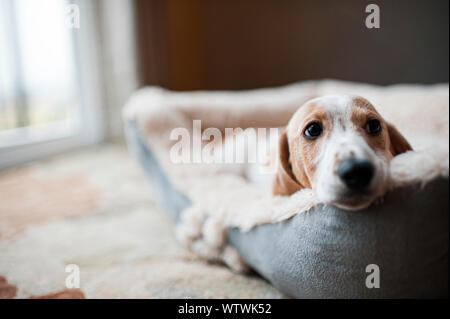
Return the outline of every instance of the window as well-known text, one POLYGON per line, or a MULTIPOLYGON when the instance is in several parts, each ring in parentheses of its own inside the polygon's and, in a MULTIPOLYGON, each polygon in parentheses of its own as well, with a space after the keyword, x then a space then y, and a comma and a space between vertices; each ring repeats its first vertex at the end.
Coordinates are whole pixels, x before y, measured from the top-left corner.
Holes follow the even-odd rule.
POLYGON ((98 109, 98 95, 95 91, 96 85, 96 72, 95 68, 96 52, 94 43, 95 31, 93 21, 90 1, 75 1, 85 15, 80 28, 71 28, 67 23, 69 2, 62 0, 0 0, 0 168, 80 145, 93 143, 99 140, 99 123, 95 120, 98 109))

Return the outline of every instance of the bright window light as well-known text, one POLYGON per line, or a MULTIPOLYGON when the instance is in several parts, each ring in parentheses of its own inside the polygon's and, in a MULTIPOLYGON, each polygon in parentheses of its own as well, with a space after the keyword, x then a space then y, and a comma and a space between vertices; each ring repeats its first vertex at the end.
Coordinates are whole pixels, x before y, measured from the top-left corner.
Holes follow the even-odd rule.
POLYGON ((76 55, 74 47, 73 34, 74 30, 69 28, 66 24, 66 7, 68 3, 63 0, 47 0, 43 1, 29 0, 0 0, 0 148, 10 146, 19 145, 77 134, 80 128, 80 105, 76 55))

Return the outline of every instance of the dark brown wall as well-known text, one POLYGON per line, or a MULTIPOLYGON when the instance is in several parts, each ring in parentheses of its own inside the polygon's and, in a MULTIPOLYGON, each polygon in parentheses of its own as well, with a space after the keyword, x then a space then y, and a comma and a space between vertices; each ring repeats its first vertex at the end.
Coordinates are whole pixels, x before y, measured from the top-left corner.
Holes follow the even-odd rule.
POLYGON ((181 0, 136 0, 142 84, 155 84, 178 90, 207 89, 245 89, 280 85, 301 80, 324 78, 335 78, 381 84, 405 82, 430 83, 448 81, 449 60, 448 55, 448 0, 411 0, 369 1, 353 0, 341 1, 309 0, 304 1, 262 0, 247 1, 181 0), (381 29, 366 29, 364 22, 366 17, 365 6, 371 3, 379 4, 381 11, 381 29))

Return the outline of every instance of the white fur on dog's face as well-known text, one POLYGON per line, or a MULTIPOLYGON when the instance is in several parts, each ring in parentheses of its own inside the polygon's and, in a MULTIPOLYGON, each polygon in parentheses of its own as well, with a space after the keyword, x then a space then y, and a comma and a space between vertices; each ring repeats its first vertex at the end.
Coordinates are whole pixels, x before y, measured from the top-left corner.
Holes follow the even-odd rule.
POLYGON ((386 184, 388 163, 393 156, 392 152, 387 124, 368 101, 360 97, 348 95, 332 95, 315 99, 310 101, 298 110, 289 123, 287 133, 290 152, 290 158, 293 174, 301 184, 314 190, 319 201, 347 209, 355 210, 364 208, 371 204, 375 199, 384 193, 386 184), (369 161, 374 167, 373 177, 363 192, 357 192, 349 189, 339 177, 337 173, 338 166, 344 161, 354 159, 369 161), (320 123, 323 130, 321 136, 313 140, 305 138, 304 134, 305 130, 311 123, 320 123), (369 120, 378 120, 381 125, 381 133, 374 135, 368 134, 366 127, 369 120))

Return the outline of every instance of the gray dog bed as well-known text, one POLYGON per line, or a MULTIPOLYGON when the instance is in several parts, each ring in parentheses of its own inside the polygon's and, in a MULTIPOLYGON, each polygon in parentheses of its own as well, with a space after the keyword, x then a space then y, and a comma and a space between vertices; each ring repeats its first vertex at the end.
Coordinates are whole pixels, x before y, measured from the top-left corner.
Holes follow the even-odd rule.
MULTIPOLYGON (((285 221, 257 226, 246 233, 232 228, 227 231, 227 242, 237 249, 247 264, 286 295, 297 298, 423 298, 448 297, 448 264, 449 222, 448 179, 439 178, 422 187, 417 185, 395 190, 387 195, 383 204, 373 206, 363 211, 351 212, 332 207, 317 206, 307 212, 295 216, 285 221), (379 270, 379 288, 368 288, 365 281, 374 273, 370 265, 377 265, 379 270)), ((174 188, 151 150, 144 141, 135 122, 129 121, 126 125, 128 143, 140 162, 161 204, 177 223, 182 211, 191 205, 191 199, 174 188)))

